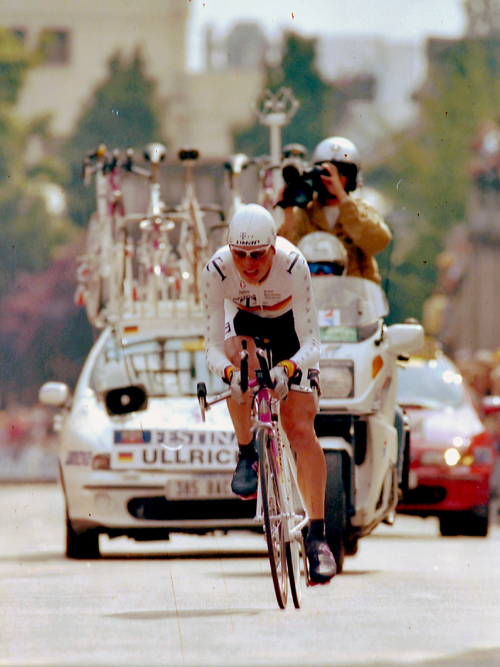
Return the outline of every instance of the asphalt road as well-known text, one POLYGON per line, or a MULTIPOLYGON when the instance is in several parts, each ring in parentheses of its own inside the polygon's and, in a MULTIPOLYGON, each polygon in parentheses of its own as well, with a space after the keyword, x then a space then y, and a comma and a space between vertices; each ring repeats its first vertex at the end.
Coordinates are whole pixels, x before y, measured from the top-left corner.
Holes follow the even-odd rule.
POLYGON ((372 536, 361 540, 359 554, 346 560, 345 572, 327 586, 303 590, 303 608, 279 611, 274 597, 263 537, 245 532, 203 537, 177 535, 167 542, 137 544, 122 537, 116 540, 101 539, 102 559, 98 561, 72 561, 64 558, 64 510, 61 489, 56 485, 0 486, 0 665, 187 666, 216 665, 220 666, 371 665, 473 666, 490 667, 500 665, 500 527, 494 527, 488 538, 440 538, 436 521, 399 517, 393 527, 379 527, 372 536))

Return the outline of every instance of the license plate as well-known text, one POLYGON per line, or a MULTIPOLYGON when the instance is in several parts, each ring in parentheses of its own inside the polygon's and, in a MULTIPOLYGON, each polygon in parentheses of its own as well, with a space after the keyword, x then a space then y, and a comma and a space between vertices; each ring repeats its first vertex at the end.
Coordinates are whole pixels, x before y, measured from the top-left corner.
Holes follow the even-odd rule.
POLYGON ((201 477, 196 479, 192 478, 171 480, 167 483, 165 497, 170 500, 191 499, 214 499, 233 498, 235 497, 231 490, 231 475, 219 476, 201 477))

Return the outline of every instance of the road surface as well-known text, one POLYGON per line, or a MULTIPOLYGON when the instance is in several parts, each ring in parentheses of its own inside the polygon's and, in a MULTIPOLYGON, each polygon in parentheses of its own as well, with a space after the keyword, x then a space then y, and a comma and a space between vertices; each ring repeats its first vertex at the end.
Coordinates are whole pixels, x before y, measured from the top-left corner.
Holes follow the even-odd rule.
POLYGON ((379 527, 372 536, 362 539, 357 556, 346 559, 345 573, 335 578, 330 585, 303 590, 303 608, 279 611, 274 597, 263 536, 236 532, 207 537, 174 535, 169 542, 137 543, 122 537, 114 540, 101 537, 102 560, 94 561, 72 561, 64 558, 64 508, 61 488, 55 484, 0 486, 1 517, 0 546, 0 665, 187 666, 215 665, 240 667, 314 665, 398 665, 494 667, 500 664, 500 527, 494 527, 487 538, 440 538, 436 520, 398 517, 394 526, 379 527))

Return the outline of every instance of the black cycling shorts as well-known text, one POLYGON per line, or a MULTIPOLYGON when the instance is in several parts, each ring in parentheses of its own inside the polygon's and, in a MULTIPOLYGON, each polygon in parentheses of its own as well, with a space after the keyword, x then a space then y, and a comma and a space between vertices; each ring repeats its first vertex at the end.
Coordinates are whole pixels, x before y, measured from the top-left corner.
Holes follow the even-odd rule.
POLYGON ((264 318, 239 309, 234 318, 233 323, 234 329, 236 334, 260 339, 264 347, 271 350, 271 360, 273 366, 283 360, 290 359, 300 348, 300 343, 295 330, 293 311, 289 311, 283 315, 275 318, 264 318))

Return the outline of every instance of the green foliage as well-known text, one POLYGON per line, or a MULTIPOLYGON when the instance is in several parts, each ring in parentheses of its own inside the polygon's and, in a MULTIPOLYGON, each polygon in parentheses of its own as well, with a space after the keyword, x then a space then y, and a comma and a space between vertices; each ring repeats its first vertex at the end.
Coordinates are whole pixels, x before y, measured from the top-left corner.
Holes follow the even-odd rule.
POLYGON ((9 104, 15 104, 20 90, 26 74, 31 64, 33 64, 33 57, 23 47, 20 39, 15 36, 11 31, 0 28, 0 105, 9 104))
POLYGON ((71 176, 67 186, 70 202, 70 215, 78 225, 85 226, 95 206, 95 194, 91 188, 85 188, 82 179, 82 161, 86 153, 104 143, 111 150, 119 148, 124 150, 128 148, 142 149, 147 143, 154 141, 162 141, 159 117, 160 108, 156 98, 156 84, 144 75, 144 63, 141 54, 138 51, 129 63, 118 54, 113 56, 109 61, 107 78, 95 91, 85 107, 75 133, 62 149, 62 154, 70 164, 71 176))
POLYGON ((390 301, 392 317, 399 320, 409 316, 421 316, 423 303, 433 291, 436 279, 435 258, 442 249, 450 229, 465 218, 467 197, 471 186, 466 167, 472 155, 470 144, 480 123, 486 120, 498 120, 500 105, 500 42, 492 39, 469 39, 460 41, 436 42, 431 48, 428 80, 417 96, 420 112, 418 124, 411 130, 392 137, 392 154, 386 162, 367 174, 371 184, 381 189, 395 201, 397 215, 405 219, 405 226, 415 241, 403 264, 391 271, 390 301))
POLYGON ((62 175, 61 163, 57 158, 29 160, 29 150, 33 142, 47 137, 48 119, 42 119, 29 123, 20 121, 14 109, 26 73, 36 60, 23 49, 18 39, 7 31, 0 31, 0 298, 4 295, 18 272, 23 271, 31 272, 43 270, 47 267, 54 249, 71 235, 71 229, 65 219, 49 215, 45 204, 44 187, 49 181, 61 180, 62 175))
MULTIPOLYGON (((25 52, 19 40, 8 31, 0 31, 0 351, 0 407, 5 407, 7 401, 34 400, 43 377, 36 374, 36 369, 41 359, 46 359, 47 346, 28 346, 18 353, 15 348, 23 335, 36 336, 47 314, 66 322, 66 311, 56 302, 51 301, 43 289, 45 273, 58 249, 72 237, 74 231, 67 218, 60 214, 51 214, 46 205, 47 184, 60 183, 64 176, 64 165, 59 157, 44 155, 44 145, 49 136, 48 127, 49 119, 43 118, 30 122, 20 120, 15 108, 26 74, 38 61, 38 56, 25 52)), ((54 328, 48 325, 43 332, 47 337, 54 328)))
MULTIPOLYGON (((272 68, 268 66, 266 76, 266 87, 275 94, 281 87, 289 87, 301 104, 290 125, 283 128, 282 135, 283 146, 289 143, 301 143, 311 151, 323 139, 330 134, 331 129, 341 118, 345 109, 346 99, 341 92, 323 81, 315 66, 316 40, 304 38, 292 33, 285 35, 284 51, 280 66, 272 68)), ((254 156, 269 153, 269 129, 256 120, 252 127, 239 129, 234 133, 235 150, 254 156)))

